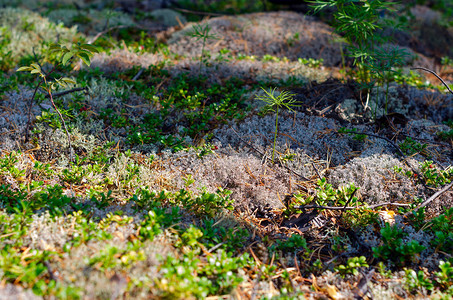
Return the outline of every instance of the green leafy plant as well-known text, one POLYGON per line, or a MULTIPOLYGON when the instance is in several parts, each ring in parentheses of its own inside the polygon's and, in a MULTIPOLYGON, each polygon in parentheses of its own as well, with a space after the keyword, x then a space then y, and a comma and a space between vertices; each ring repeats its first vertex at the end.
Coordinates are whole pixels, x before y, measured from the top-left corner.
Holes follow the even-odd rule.
POLYGON ((453 208, 448 208, 444 213, 433 219, 429 222, 429 225, 426 231, 434 233, 435 237, 433 241, 431 242, 433 246, 440 250, 447 252, 451 252, 453 249, 453 208))
POLYGON ((425 248, 424 246, 420 245, 417 241, 413 240, 407 243, 403 243, 403 238, 408 235, 401 229, 396 226, 392 226, 386 223, 384 228, 381 229, 382 245, 377 247, 373 247, 374 256, 381 259, 386 260, 390 260, 394 262, 398 266, 407 264, 414 261, 418 259, 419 255, 425 248))
POLYGON ((445 170, 439 170, 433 163, 433 161, 425 161, 420 163, 421 167, 421 174, 423 177, 422 179, 425 181, 426 185, 437 187, 445 184, 450 182, 453 175, 453 169, 449 168, 445 170))
POLYGON ((183 189, 176 193, 174 198, 170 202, 177 205, 183 205, 187 209, 195 214, 200 217, 211 218, 225 209, 228 210, 233 210, 233 201, 230 197, 231 191, 219 187, 215 193, 209 193, 203 188, 200 195, 194 195, 190 192, 183 189))
POLYGON ((271 251, 279 250, 286 251, 294 251, 300 249, 308 250, 307 241, 301 235, 297 234, 293 234, 286 240, 277 240, 277 242, 271 247, 271 251))
POLYGON ((331 184, 327 183, 326 178, 322 178, 317 181, 318 186, 316 189, 316 203, 319 205, 344 205, 348 204, 352 206, 362 204, 358 202, 358 198, 354 196, 357 189, 353 183, 347 185, 341 186, 337 189, 334 189, 331 184))
POLYGON ((263 88, 262 89, 265 93, 265 95, 257 95, 255 99, 263 101, 267 103, 263 110, 264 112, 275 111, 276 113, 275 129, 273 146, 272 159, 272 163, 274 162, 276 142, 277 138, 278 128, 278 118, 279 110, 283 107, 291 111, 295 111, 291 108, 300 106, 296 104, 296 100, 293 99, 294 94, 292 94, 286 91, 283 91, 276 96, 276 89, 271 89, 268 91, 263 88))
POLYGON ((413 292, 420 289, 428 291, 432 291, 434 288, 433 282, 428 278, 427 278, 425 274, 421 269, 417 272, 411 269, 407 269, 405 270, 406 278, 406 285, 409 291, 413 292))
POLYGON ((344 38, 349 44, 348 48, 355 62, 361 70, 360 75, 365 83, 368 72, 364 68, 366 60, 370 57, 372 48, 376 42, 375 30, 382 28, 382 25, 378 23, 379 17, 378 18, 379 10, 390 8, 390 3, 382 1, 371 1, 367 0, 363 1, 329 0, 318 0, 311 1, 314 14, 328 7, 336 7, 337 11, 333 15, 335 21, 333 25, 338 33, 344 33, 344 38))
POLYGON ((389 85, 391 80, 393 80, 394 68, 400 67, 403 65, 405 57, 409 55, 404 49, 396 48, 388 49, 380 47, 375 47, 377 48, 371 50, 371 54, 367 62, 362 62, 364 68, 364 72, 369 72, 373 79, 374 79, 380 84, 385 86, 385 105, 384 109, 385 113, 388 113, 389 91, 389 85))
POLYGON ((365 140, 367 136, 364 134, 355 133, 357 132, 357 130, 356 128, 348 129, 344 127, 343 127, 338 130, 338 133, 347 134, 350 136, 352 136, 353 139, 359 141, 363 141, 365 140))
MULTIPOLYGON (((67 136, 70 154, 70 158, 72 159, 72 154, 71 139, 64 119, 60 111, 56 106, 53 98, 52 91, 56 89, 59 86, 65 88, 70 84, 76 84, 75 80, 65 77, 59 78, 51 78, 50 75, 55 71, 57 66, 54 66, 52 70, 48 72, 42 69, 41 65, 38 63, 33 63, 28 66, 24 66, 17 69, 18 72, 23 71, 30 72, 31 74, 35 74, 41 78, 36 87, 35 92, 31 100, 32 103, 39 87, 43 88, 48 95, 54 109, 58 114, 62 123, 67 136)), ((90 65, 90 59, 94 54, 99 52, 97 48, 91 45, 77 43, 79 44, 74 45, 72 49, 69 49, 65 46, 54 44, 49 47, 49 52, 60 58, 58 63, 64 66, 73 58, 80 58, 86 65, 90 65)))
POLYGON ((359 256, 361 257, 352 257, 348 258, 346 265, 340 265, 334 268, 338 272, 343 276, 347 274, 352 274, 356 276, 359 274, 359 268, 364 268, 369 267, 365 257, 363 256, 359 256))
POLYGON ((392 271, 387 269, 385 265, 382 261, 380 261, 377 266, 377 269, 380 275, 384 278, 391 278, 392 276, 392 271))
POLYGON ((453 140, 453 129, 451 129, 447 131, 441 131, 437 132, 438 137, 443 140, 446 141, 453 140))
POLYGON ((413 155, 417 153, 419 153, 426 149, 428 145, 426 144, 422 144, 414 140, 410 137, 406 137, 406 139, 402 142, 399 145, 400 148, 405 155, 413 155))
POLYGON ((213 219, 203 220, 203 226, 200 228, 203 233, 202 241, 204 245, 208 247, 209 249, 215 247, 219 247, 219 245, 228 252, 236 252, 243 248, 247 239, 249 235, 248 230, 238 227, 230 228, 226 228, 220 225, 216 224, 213 219))
POLYGON ((446 262, 441 260, 439 263, 439 267, 440 271, 435 273, 435 274, 436 279, 435 280, 442 290, 444 290, 451 289, 453 285, 453 268, 452 263, 448 261, 446 262))
POLYGON ((301 64, 306 65, 311 68, 318 68, 322 66, 324 61, 323 59, 319 59, 307 58, 309 59, 302 58, 298 58, 298 62, 301 64))
POLYGON ((294 45, 300 38, 300 34, 301 33, 297 32, 295 33, 286 40, 287 45, 290 47, 294 46, 294 45))

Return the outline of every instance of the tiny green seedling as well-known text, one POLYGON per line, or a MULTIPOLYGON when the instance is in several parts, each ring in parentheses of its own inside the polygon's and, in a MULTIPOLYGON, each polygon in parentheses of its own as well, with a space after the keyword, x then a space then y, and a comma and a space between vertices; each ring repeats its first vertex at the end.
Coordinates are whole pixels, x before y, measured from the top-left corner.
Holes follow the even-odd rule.
POLYGON ((335 271, 339 272, 343 277, 347 274, 352 274, 356 276, 359 274, 359 269, 363 267, 369 267, 369 266, 366 260, 366 257, 362 256, 358 257, 352 257, 348 258, 346 265, 340 265, 336 267, 335 266, 335 271))
MULTIPOLYGON (((53 99, 52 91, 56 89, 59 86, 66 88, 70 84, 76 84, 76 82, 69 78, 65 77, 51 81, 49 76, 56 70, 56 66, 49 72, 44 71, 39 63, 33 63, 28 66, 24 66, 17 69, 17 71, 28 71, 32 74, 37 74, 41 79, 35 88, 35 92, 31 100, 32 103, 39 87, 42 87, 49 96, 49 98, 53 107, 58 114, 61 120, 67 136, 70 154, 70 158, 72 161, 72 150, 70 136, 64 119, 60 111, 56 106, 53 99)), ((94 54, 99 52, 96 47, 88 44, 83 44, 77 43, 71 50, 64 46, 57 44, 50 45, 49 53, 53 53, 59 56, 59 63, 66 65, 69 61, 75 57, 80 58, 85 65, 90 65, 90 59, 94 54)))
POLYGON ((203 62, 204 55, 206 42, 209 39, 215 39, 219 38, 217 36, 213 34, 209 34, 211 30, 211 29, 208 23, 204 24, 199 24, 193 25, 192 30, 193 31, 188 32, 187 35, 188 36, 196 38, 198 42, 198 40, 202 40, 202 48, 200 58, 199 71, 201 74, 201 69, 203 62))
POLYGON ((286 91, 282 91, 278 96, 275 92, 276 88, 267 91, 263 88, 262 88, 266 95, 256 95, 256 99, 266 102, 267 104, 264 109, 265 112, 272 111, 276 111, 275 132, 274 137, 272 159, 272 163, 274 163, 275 149, 278 130, 278 115, 280 108, 284 107, 291 111, 294 111, 291 107, 297 107, 300 105, 296 105, 296 100, 293 99, 294 94, 292 94, 286 91))

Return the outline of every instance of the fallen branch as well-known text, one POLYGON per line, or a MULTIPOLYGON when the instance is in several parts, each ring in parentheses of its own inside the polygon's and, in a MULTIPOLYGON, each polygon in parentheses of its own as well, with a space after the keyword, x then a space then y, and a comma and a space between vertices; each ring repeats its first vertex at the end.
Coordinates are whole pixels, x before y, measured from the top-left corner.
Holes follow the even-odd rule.
POLYGON ((47 269, 47 270, 49 274, 50 279, 56 281, 57 281, 57 278, 52 270, 52 269, 49 262, 48 261, 44 261, 44 264, 47 269))
POLYGON ((100 32, 93 37, 89 42, 88 40, 88 44, 92 44, 99 38, 103 35, 113 30, 118 29, 130 27, 134 27, 133 26, 127 25, 120 25, 112 27, 100 32))
POLYGON ((388 202, 384 202, 386 203, 382 203, 371 205, 349 207, 343 206, 339 207, 333 206, 310 205, 306 205, 296 206, 292 207, 295 209, 319 209, 338 210, 353 210, 362 208, 367 209, 374 209, 378 207, 385 206, 398 206, 405 207, 410 206, 410 204, 396 203, 388 202))
POLYGON ((138 72, 132 79, 132 81, 136 81, 141 75, 144 71, 144 68, 141 68, 138 72))
POLYGON ((429 198, 425 200, 416 208, 404 214, 403 217, 406 217, 413 213, 417 211, 421 208, 424 207, 433 201, 437 198, 442 194, 449 190, 453 185, 453 180, 452 182, 446 185, 440 190, 438 191, 429 198))
POLYGON ((453 92, 450 88, 445 82, 442 78, 433 71, 423 67, 413 67, 410 69, 418 69, 423 70, 430 73, 434 75, 441 81, 451 94, 453 94, 453 92))
POLYGON ((173 9, 184 13, 188 13, 198 15, 212 16, 216 17, 228 15, 229 14, 212 13, 208 12, 196 11, 180 8, 173 8, 173 9))
MULTIPOLYGON (((86 87, 79 88, 81 87, 77 88, 75 88, 68 90, 57 93, 52 94, 52 96, 53 98, 63 96, 74 92, 81 91, 86 91, 89 89, 86 87)), ((46 93, 45 98, 49 98, 51 97, 47 94, 46 93)))
POLYGON ((29 132, 31 127, 32 119, 31 113, 35 97, 36 97, 36 94, 39 88, 44 81, 43 77, 42 79, 41 77, 40 81, 35 88, 34 92, 32 96, 29 100, 28 107, 28 119, 25 131, 25 142, 28 142, 29 138, 29 132))

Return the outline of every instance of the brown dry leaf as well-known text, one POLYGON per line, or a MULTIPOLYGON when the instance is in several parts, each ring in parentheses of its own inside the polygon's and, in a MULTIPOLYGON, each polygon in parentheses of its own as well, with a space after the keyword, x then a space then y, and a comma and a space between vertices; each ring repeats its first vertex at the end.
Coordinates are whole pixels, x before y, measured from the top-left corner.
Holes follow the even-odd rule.
POLYGON ((340 299, 343 297, 338 293, 338 289, 333 285, 327 284, 326 287, 323 287, 322 290, 328 294, 330 298, 337 300, 335 299, 340 299))

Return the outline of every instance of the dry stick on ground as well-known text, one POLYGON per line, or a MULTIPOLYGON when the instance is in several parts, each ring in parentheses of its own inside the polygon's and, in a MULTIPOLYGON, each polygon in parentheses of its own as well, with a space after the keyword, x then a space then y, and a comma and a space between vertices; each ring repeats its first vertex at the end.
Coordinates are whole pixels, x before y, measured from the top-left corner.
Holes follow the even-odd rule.
POLYGON ((52 270, 52 269, 49 262, 48 261, 44 261, 44 264, 48 271, 50 279, 55 281, 56 282, 58 278, 57 278, 52 270))
POLYGON ((136 81, 141 75, 144 71, 144 68, 141 68, 138 72, 132 79, 132 81, 136 81))
MULTIPOLYGON (((52 94, 53 99, 54 98, 66 95, 74 92, 81 91, 86 91, 89 89, 86 87, 79 88, 81 87, 77 88, 75 88, 68 90, 57 93, 52 94)), ((44 98, 50 98, 49 94, 48 94, 44 96, 46 97, 44 98)))
POLYGON ((100 32, 93 37, 89 42, 88 40, 88 44, 92 44, 99 38, 103 35, 113 30, 118 29, 129 27, 132 27, 128 25, 119 25, 117 26, 112 27, 100 32))
POLYGON ((419 69, 430 73, 434 75, 441 81, 451 94, 453 94, 453 92, 450 88, 445 82, 442 78, 433 71, 426 68, 420 67, 413 67, 410 69, 419 69))
POLYGON ((449 190, 453 185, 453 182, 451 182, 443 187, 442 189, 438 191, 429 198, 425 200, 419 205, 414 209, 404 214, 403 217, 406 217, 412 214, 420 209, 420 208, 424 207, 437 198, 442 194, 449 190))
MULTIPOLYGON (((51 101, 53 107, 57 112, 63 124, 63 126, 67 136, 69 149, 69 159, 72 163, 73 159, 73 150, 72 148, 70 135, 66 124, 64 119, 61 113, 57 107, 56 106, 54 102, 52 93, 49 90, 48 92, 50 101, 51 101)), ((71 189, 72 191, 72 188, 71 189)))
MULTIPOLYGON (((453 185, 453 181, 442 188, 442 189, 438 191, 429 198, 425 200, 419 205, 414 209, 410 211, 403 215, 405 217, 417 211, 421 208, 424 207, 434 200, 442 194, 449 190, 453 185)), ((410 69, 417 69, 425 71, 430 73, 434 75, 441 81, 451 94, 453 94, 453 92, 443 79, 433 71, 426 68, 420 67, 414 67, 410 69)))
POLYGON ((210 16, 219 17, 224 16, 229 14, 227 14, 213 13, 197 11, 189 10, 181 8, 173 8, 174 10, 179 11, 184 13, 188 13, 198 15, 205 15, 209 17, 210 16))
POLYGON ((387 202, 383 203, 377 203, 379 204, 361 206, 347 207, 343 206, 343 207, 328 206, 312 205, 308 205, 294 206, 294 209, 318 209, 339 210, 354 210, 362 208, 367 209, 372 209, 383 206, 398 206, 405 207, 410 206, 410 204, 398 203, 387 202))

